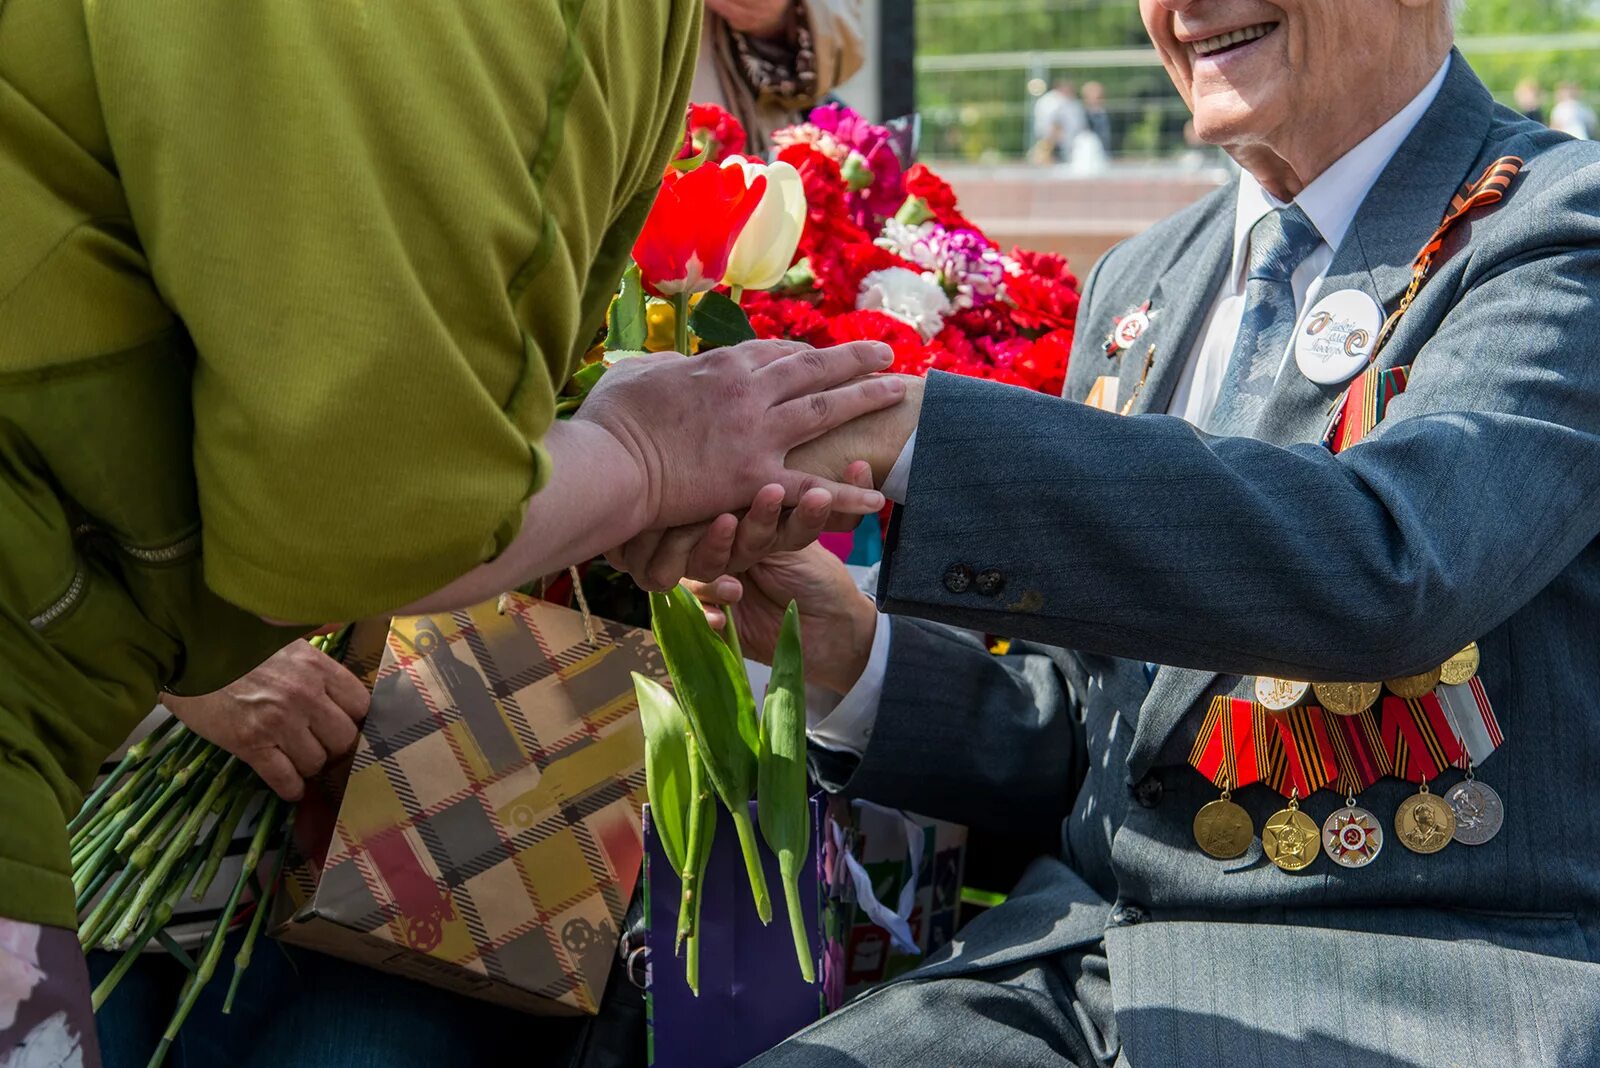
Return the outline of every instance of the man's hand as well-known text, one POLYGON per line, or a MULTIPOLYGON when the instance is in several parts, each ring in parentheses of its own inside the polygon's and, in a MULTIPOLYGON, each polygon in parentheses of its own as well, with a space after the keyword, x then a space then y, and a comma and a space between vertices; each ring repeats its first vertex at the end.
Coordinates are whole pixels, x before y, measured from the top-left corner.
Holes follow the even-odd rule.
POLYGON ((850 690, 868 666, 878 616, 873 601, 857 589, 843 563, 823 546, 814 543, 802 551, 774 554, 739 577, 724 576, 710 583, 691 582, 685 583, 706 606, 706 613, 713 626, 720 628, 726 620, 719 606, 734 605, 743 655, 770 665, 786 607, 792 599, 800 610, 802 643, 807 681, 842 695, 850 690))
POLYGON ((872 485, 881 487, 917 425, 921 410, 925 381, 919 377, 895 376, 905 384, 905 397, 899 404, 862 417, 793 450, 786 461, 791 467, 823 477, 838 478, 848 465, 861 459, 871 465, 872 485))
POLYGON ((367 713, 370 696, 359 680, 329 656, 298 640, 225 689, 199 697, 164 696, 164 705, 190 729, 242 760, 285 800, 298 801, 304 793, 304 780, 318 773, 330 761, 348 753, 357 741, 358 725, 367 713))
POLYGON ((718 15, 735 31, 754 37, 775 37, 785 28, 792 0, 707 0, 706 6, 712 12, 718 15))
MULTIPOLYGON (((882 494, 837 481, 845 465, 828 474, 802 473, 784 460, 794 448, 863 416, 900 403, 906 392, 901 377, 877 375, 893 358, 888 346, 863 341, 819 351, 795 342, 755 341, 686 359, 674 353, 635 357, 620 362, 604 375, 572 422, 600 427, 617 443, 640 480, 635 531, 688 525, 746 506, 765 484, 781 485, 786 503, 796 505, 806 491, 817 487, 833 493, 833 510, 862 516, 883 507, 882 494)), ((613 477, 609 470, 598 470, 593 477, 613 477)))

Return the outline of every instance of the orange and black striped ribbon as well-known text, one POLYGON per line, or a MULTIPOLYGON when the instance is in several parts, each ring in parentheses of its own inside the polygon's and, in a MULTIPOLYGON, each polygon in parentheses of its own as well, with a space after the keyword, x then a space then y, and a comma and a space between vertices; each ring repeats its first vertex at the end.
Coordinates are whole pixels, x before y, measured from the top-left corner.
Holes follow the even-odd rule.
POLYGON ((1189 757, 1191 765, 1220 789, 1238 789, 1260 781, 1265 775, 1269 737, 1264 718, 1256 713, 1251 701, 1219 696, 1213 698, 1189 757))
POLYGON ((1392 774, 1407 781, 1419 783, 1430 781, 1460 758, 1461 748, 1454 730, 1435 696, 1429 694, 1420 699, 1405 699, 1392 695, 1385 696, 1382 703, 1380 736, 1392 766, 1392 774))
POLYGON ((1385 371, 1376 366, 1377 358, 1413 302, 1434 267, 1447 235, 1464 218, 1476 210, 1496 204, 1504 198, 1523 165, 1523 160, 1512 155, 1496 160, 1466 191, 1455 195, 1441 223, 1413 260, 1410 284, 1397 309, 1385 322, 1369 359, 1370 366, 1349 388, 1339 403, 1324 441, 1332 451, 1337 452, 1361 440, 1381 419, 1389 399, 1403 391, 1406 385, 1406 374, 1394 375, 1398 368, 1385 371))
POLYGON ((1382 742, 1377 720, 1369 709, 1353 716, 1328 715, 1329 734, 1339 771, 1336 788, 1347 797, 1356 796, 1392 772, 1392 764, 1382 742))
POLYGON ((1282 712, 1268 712, 1261 708, 1258 713, 1274 725, 1269 753, 1267 783, 1286 797, 1306 798, 1332 781, 1339 772, 1324 710, 1317 706, 1301 706, 1282 712))

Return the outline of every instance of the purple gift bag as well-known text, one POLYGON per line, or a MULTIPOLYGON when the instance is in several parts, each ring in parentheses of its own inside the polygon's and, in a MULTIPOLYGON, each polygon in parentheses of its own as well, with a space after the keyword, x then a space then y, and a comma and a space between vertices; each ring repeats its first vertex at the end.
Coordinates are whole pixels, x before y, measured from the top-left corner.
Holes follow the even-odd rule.
MULTIPOLYGON (((696 999, 686 983, 682 958, 675 957, 673 945, 681 895, 681 884, 664 855, 647 806, 644 811, 646 908, 649 957, 647 988, 650 1034, 650 1064, 659 1068, 736 1068, 818 1019, 825 1010, 824 996, 823 855, 824 800, 816 795, 811 800, 812 843, 801 879, 801 898, 818 980, 809 984, 800 975, 776 858, 760 841, 760 850, 773 908, 773 923, 765 926, 758 920, 732 820, 720 806, 712 851, 705 876, 700 935, 700 996, 696 999)), ((750 804, 751 822, 756 823, 756 804, 750 804)))

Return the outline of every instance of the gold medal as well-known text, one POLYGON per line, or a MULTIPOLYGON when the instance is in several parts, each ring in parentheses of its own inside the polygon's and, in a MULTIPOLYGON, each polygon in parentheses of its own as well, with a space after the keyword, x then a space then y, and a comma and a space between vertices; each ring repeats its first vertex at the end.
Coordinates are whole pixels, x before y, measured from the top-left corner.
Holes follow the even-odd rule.
POLYGON ((1473 642, 1445 662, 1441 669, 1441 681, 1446 685, 1461 685, 1470 681, 1477 673, 1480 663, 1480 655, 1477 643, 1473 642))
POLYGON ((1308 683, 1263 676, 1256 678, 1254 688, 1256 701, 1270 711, 1285 711, 1295 706, 1303 699, 1310 688, 1308 683))
POLYGON ((1439 852, 1451 841, 1456 831, 1456 818, 1451 805, 1442 798, 1429 792, 1428 784, 1424 783, 1419 794, 1409 797, 1400 806, 1395 817, 1395 831, 1401 843, 1414 852, 1426 855, 1439 852))
POLYGON ((1204 852, 1215 858, 1224 860, 1237 858, 1245 853, 1254 837, 1253 823, 1245 809, 1230 800, 1230 792, 1224 791, 1221 798, 1203 806, 1193 820, 1193 831, 1196 842, 1204 852))
POLYGON ((1319 850, 1322 832, 1313 821, 1299 810, 1298 797, 1291 800, 1289 807, 1274 814, 1267 820, 1262 833, 1263 850, 1268 859, 1282 870, 1293 872, 1303 870, 1313 862, 1319 850))
POLYGON ((1343 716, 1354 716, 1372 707, 1381 693, 1382 683, 1316 683, 1313 688, 1318 703, 1327 711, 1343 716))
POLYGON ((1439 667, 1430 671, 1415 675, 1386 680, 1385 684, 1394 695, 1409 700, 1417 700, 1431 693, 1441 680, 1442 672, 1439 667))

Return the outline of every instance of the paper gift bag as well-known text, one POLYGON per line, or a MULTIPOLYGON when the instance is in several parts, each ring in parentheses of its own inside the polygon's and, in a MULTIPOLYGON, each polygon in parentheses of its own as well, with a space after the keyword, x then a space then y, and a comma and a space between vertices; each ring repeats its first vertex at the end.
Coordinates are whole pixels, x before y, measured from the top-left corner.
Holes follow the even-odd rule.
POLYGON ((578 613, 519 595, 467 610, 391 622, 371 705, 347 774, 326 776, 299 809, 296 826, 297 861, 290 870, 278 938, 506 1006, 544 1015, 594 1014, 599 1006, 642 855, 643 742, 630 672, 665 679, 665 670, 650 634, 596 619, 592 642, 578 613))
MULTIPOLYGON (((673 953, 681 890, 645 807, 646 854, 647 978, 650 1036, 650 1064, 658 1068, 736 1068, 816 1020, 824 1013, 823 968, 815 968, 818 980, 808 984, 801 975, 790 930, 777 860, 762 842, 760 852, 773 908, 773 923, 764 926, 758 918, 732 820, 721 807, 705 876, 700 935, 700 997, 695 997, 685 981, 684 960, 673 953)), ((802 908, 813 954, 820 957, 825 942, 822 834, 824 806, 820 796, 811 798, 812 842, 801 877, 802 908)), ((757 823, 757 804, 750 804, 751 823, 757 823)))
POLYGON ((840 965, 843 999, 852 998, 875 985, 911 971, 953 938, 957 926, 966 847, 966 827, 834 796, 828 806, 829 884, 838 902, 829 957, 840 965))

